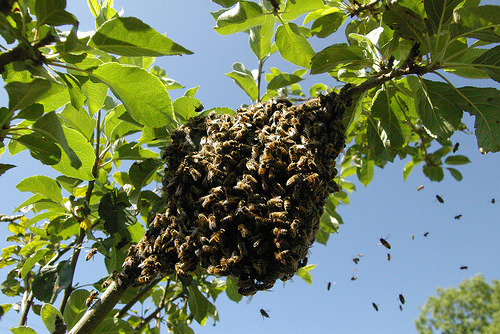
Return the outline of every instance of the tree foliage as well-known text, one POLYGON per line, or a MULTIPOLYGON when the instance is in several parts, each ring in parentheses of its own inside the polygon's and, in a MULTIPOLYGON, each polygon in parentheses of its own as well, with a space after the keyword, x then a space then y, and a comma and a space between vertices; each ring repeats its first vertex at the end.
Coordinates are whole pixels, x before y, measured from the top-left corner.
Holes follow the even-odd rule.
MULTIPOLYGON (((203 325, 210 318, 218 322, 217 310, 212 302, 224 291, 231 300, 238 302, 241 298, 232 279, 222 280, 199 270, 190 278, 159 277, 142 288, 116 289, 116 272, 120 271, 129 246, 140 240, 154 214, 162 210, 162 195, 153 189, 163 176, 163 164, 158 148, 170 143, 170 131, 199 113, 201 101, 196 98, 197 87, 187 89, 182 97, 172 101, 169 90, 185 88, 169 76, 164 69, 153 65, 156 57, 193 53, 137 18, 121 16, 113 7, 113 0, 87 0, 95 21, 96 32, 84 34, 78 30, 78 18, 67 11, 65 0, 3 1, 0 7, 0 34, 8 46, 0 56, 0 70, 9 99, 8 106, 0 108, 0 152, 14 155, 27 149, 32 157, 61 174, 56 178, 40 175, 29 176, 17 185, 18 190, 31 193, 31 197, 16 207, 17 216, 2 215, 0 220, 9 222, 8 246, 2 250, 0 266, 9 272, 0 287, 3 294, 16 298, 15 302, 1 306, 2 314, 13 308, 20 309, 21 321, 14 333, 34 333, 26 326, 29 310, 41 316, 50 333, 63 333, 65 328, 83 334, 82 324, 94 323, 87 332, 156 332, 162 319, 174 333, 192 333, 189 325, 193 320, 203 325), (90 284, 104 295, 86 312, 91 291, 73 284, 75 269, 81 259, 84 242, 104 257, 104 265, 110 276, 90 284), (147 314, 137 314, 129 310, 137 304, 152 303, 155 307, 147 314), (58 295, 62 302, 57 310, 53 305, 58 295), (125 167, 124 161, 134 161, 129 168, 125 167), (111 311, 119 301, 120 309, 111 311)), ((338 80, 354 99, 345 116, 347 146, 339 170, 338 183, 342 189, 328 198, 316 240, 325 245, 331 233, 336 233, 343 219, 335 212, 339 202, 349 204, 349 194, 356 188, 346 178, 355 174, 362 184, 368 185, 374 177, 375 166, 382 168, 396 159, 410 159, 402 172, 405 180, 416 165, 421 164, 424 173, 431 181, 442 181, 446 169, 454 179, 461 180, 462 176, 456 166, 468 163, 468 158, 457 153, 450 138, 456 131, 469 131, 461 121, 464 111, 474 116, 478 147, 483 153, 500 151, 500 92, 495 88, 454 87, 451 76, 500 81, 500 6, 481 6, 475 0, 369 1, 344 2, 331 0, 263 1, 212 0, 222 8, 212 13, 218 35, 248 32, 249 45, 256 58, 256 64, 235 63, 227 74, 248 95, 250 103, 276 97, 299 101, 340 89, 318 83, 305 90, 298 84, 308 75, 327 73, 338 80), (345 27, 346 43, 334 44, 318 51, 312 47, 311 40, 330 36, 345 27), (298 67, 292 74, 275 68, 262 69, 270 56, 282 58, 298 67), (258 67, 256 73, 247 68, 258 67)), ((309 266, 297 273, 310 283, 309 266)), ((0 176, 16 166, 0 163, 0 176)), ((232 113, 226 108, 213 108, 220 113, 232 113)))
POLYGON ((419 317, 415 322, 417 329, 420 334, 428 334, 437 332, 445 334, 458 333, 498 333, 500 329, 500 281, 494 279, 491 284, 486 283, 482 275, 477 275, 468 280, 466 279, 458 285, 458 289, 451 287, 446 289, 440 288, 437 289, 437 296, 431 296, 425 304, 419 317))

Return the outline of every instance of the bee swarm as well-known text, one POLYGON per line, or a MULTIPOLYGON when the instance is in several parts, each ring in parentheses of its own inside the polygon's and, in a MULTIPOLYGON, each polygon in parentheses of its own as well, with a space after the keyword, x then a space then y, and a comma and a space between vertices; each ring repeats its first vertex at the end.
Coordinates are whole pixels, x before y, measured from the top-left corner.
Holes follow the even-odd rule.
POLYGON ((287 280, 307 261, 306 255, 315 238, 326 197, 333 192, 338 191, 338 186, 333 179, 336 175, 335 160, 345 145, 345 130, 342 120, 348 98, 332 93, 295 106, 287 100, 272 100, 238 109, 234 117, 212 113, 205 117, 196 117, 176 129, 171 135, 172 143, 165 148, 164 157, 166 164, 163 191, 167 206, 166 213, 156 215, 144 237, 137 245, 130 247, 124 273, 133 278, 136 286, 154 279, 160 273, 176 273, 181 276, 190 275, 199 265, 213 275, 238 277, 238 292, 243 295, 252 295, 258 291, 270 289, 278 279, 287 280))

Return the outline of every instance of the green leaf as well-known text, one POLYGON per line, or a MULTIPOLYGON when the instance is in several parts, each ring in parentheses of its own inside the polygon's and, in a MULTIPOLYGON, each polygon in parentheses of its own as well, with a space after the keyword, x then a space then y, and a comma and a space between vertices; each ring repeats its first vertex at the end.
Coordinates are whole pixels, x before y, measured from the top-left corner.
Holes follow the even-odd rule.
POLYGON ((78 156, 83 165, 79 169, 75 169, 71 164, 69 158, 65 155, 62 156, 60 162, 51 166, 52 168, 66 176, 88 181, 95 179, 91 174, 95 159, 95 154, 92 146, 84 136, 77 131, 66 127, 63 127, 64 134, 69 146, 76 152, 78 152, 78 156))
POLYGON ((13 111, 31 106, 34 103, 40 99, 44 94, 48 92, 52 85, 49 81, 42 79, 38 78, 28 83, 18 82, 9 82, 5 87, 9 97, 9 110, 13 111))
POLYGON ((452 21, 453 17, 453 12, 457 5, 464 1, 462 0, 425 0, 424 5, 425 11, 430 22, 434 32, 436 32, 440 29, 442 30, 452 21))
POLYGON ((279 26, 276 31, 275 42, 282 57, 286 60, 296 65, 306 68, 311 68, 311 60, 315 54, 314 50, 305 36, 300 31, 298 26, 293 23, 288 23, 279 26))
POLYGON ((39 135, 35 134, 27 134, 29 135, 24 135, 16 139, 16 141, 27 147, 30 151, 31 156, 46 165, 54 165, 60 162, 61 158, 61 149, 54 143, 46 139, 39 135))
MULTIPOLYGON (((86 97, 82 94, 81 89, 81 84, 76 77, 70 74, 57 72, 59 76, 64 82, 68 88, 71 104, 74 108, 78 108, 82 107, 86 99, 86 97)), ((87 79, 89 78, 84 78, 87 79)))
POLYGON ((359 180, 363 185, 367 186, 373 180, 374 172, 374 167, 375 165, 374 160, 363 160, 363 163, 361 167, 356 170, 357 175, 359 180))
POLYGON ((209 305, 209 301, 207 299, 199 290, 196 285, 190 284, 187 288, 189 297, 188 302, 189 309, 195 320, 200 324, 207 315, 209 305))
POLYGON ((123 145, 118 148, 115 152, 113 156, 113 160, 145 160, 151 158, 157 158, 159 154, 148 149, 144 149, 138 146, 136 142, 132 142, 123 145))
POLYGON ((11 309, 12 305, 13 304, 4 304, 0 305, 0 320, 1 318, 5 313, 11 309))
POLYGON ((255 26, 262 25, 265 21, 262 9, 257 3, 246 1, 239 1, 236 6, 219 15, 216 21, 216 27, 214 28, 216 32, 222 35, 227 35, 246 30, 255 26))
POLYGON ((62 201, 61 188, 59 184, 53 179, 43 175, 36 176, 32 176, 24 179, 17 184, 16 188, 20 191, 28 191, 34 194, 38 194, 43 195, 51 199, 55 202, 59 203, 62 201))
POLYGON ((294 20, 303 14, 315 11, 320 9, 324 9, 329 8, 325 6, 322 0, 302 0, 300 1, 286 1, 286 4, 284 12, 281 16, 283 20, 290 21, 294 20))
POLYGON ((19 111, 15 117, 15 118, 20 119, 25 119, 31 121, 35 121, 42 116, 44 112, 44 106, 40 104, 36 103, 31 105, 30 106, 19 111))
POLYGON ((265 22, 261 25, 253 27, 249 29, 249 42, 251 49, 256 56, 258 60, 262 60, 269 54, 271 50, 272 38, 274 34, 274 30, 275 22, 274 18, 269 15, 265 17, 265 22))
POLYGON ((486 5, 482 6, 464 6, 458 9, 454 13, 454 18, 456 24, 449 25, 453 37, 464 37, 475 38, 490 43, 496 43, 500 42, 500 36, 498 33, 498 28, 500 25, 500 6, 486 5))
POLYGON ((0 163, 0 176, 2 175, 8 170, 17 166, 10 164, 6 164, 0 163))
POLYGON ((253 101, 257 100, 258 96, 258 90, 257 85, 250 70, 246 69, 242 63, 235 63, 232 65, 233 71, 224 74, 234 79, 234 81, 251 99, 253 101))
POLYGON ((406 122, 407 117, 406 116, 408 108, 405 103, 396 97, 394 90, 385 88, 378 90, 374 98, 371 110, 373 116, 380 120, 380 125, 387 136, 388 144, 393 150, 403 147, 408 141, 411 134, 411 129, 406 122))
POLYGON ((280 88, 288 86, 301 81, 304 80, 299 76, 294 74, 284 73, 280 73, 280 74, 272 78, 267 87, 268 90, 271 90, 280 88))
POLYGON ((125 231, 127 226, 134 225, 136 221, 135 214, 135 210, 131 207, 127 196, 125 192, 119 192, 115 189, 111 192, 106 194, 102 197, 98 207, 98 211, 101 218, 104 222, 104 227, 107 233, 112 234, 125 231))
POLYGON ((456 169, 454 168, 447 168, 447 169, 451 174, 457 181, 461 181, 463 178, 462 174, 456 169))
POLYGON ((179 118, 184 122, 182 123, 186 122, 189 118, 194 117, 200 114, 194 110, 201 105, 200 100, 191 96, 183 96, 176 99, 173 103, 174 111, 175 115, 180 117, 179 118))
POLYGON ((87 310, 86 301, 89 295, 89 291, 81 289, 79 289, 72 292, 67 302, 67 304, 64 310, 64 320, 69 329, 73 327, 77 323, 87 310))
POLYGON ((82 166, 82 162, 71 147, 69 146, 59 120, 54 111, 49 113, 47 113, 39 119, 33 124, 33 129, 35 129, 42 133, 44 136, 51 139, 60 145, 69 158, 72 168, 78 169, 82 166))
POLYGON ((136 67, 128 66, 115 63, 107 63, 100 66, 89 75, 106 84, 111 90, 123 103, 134 119, 138 122, 146 126, 153 127, 160 127, 164 126, 170 122, 172 118, 172 105, 170 97, 167 90, 164 85, 157 77, 143 69, 136 67))
POLYGON ((13 327, 9 328, 12 333, 17 334, 37 334, 37 332, 33 329, 29 327, 25 326, 21 326, 17 327, 13 327))
POLYGON ((451 165, 461 165, 466 164, 471 162, 468 157, 461 155, 453 155, 455 156, 450 156, 446 158, 445 163, 451 165))
POLYGON ((40 301, 49 303, 53 303, 59 292, 66 288, 70 285, 72 272, 69 261, 61 261, 55 266, 47 265, 40 269, 40 273, 34 277, 32 288, 33 294, 40 301))
POLYGON ((423 167, 423 172, 431 181, 435 181, 439 182, 443 180, 444 177, 443 168, 439 166, 429 165, 431 164, 425 164, 423 167))
POLYGON ((405 39, 419 42, 426 31, 426 25, 422 16, 418 13, 406 7, 402 6, 397 3, 393 2, 383 14, 382 19, 395 33, 405 39))
POLYGON ((316 74, 338 70, 342 67, 348 67, 351 69, 360 69, 370 65, 367 61, 359 56, 363 51, 362 47, 354 45, 350 46, 346 44, 334 44, 322 50, 313 56, 311 63, 311 74, 316 74))
POLYGON ((307 265, 303 267, 302 267, 297 271, 297 275, 302 278, 305 282, 311 285, 312 285, 312 276, 309 272, 313 269, 318 265, 314 265, 310 264, 312 265, 307 265))
POLYGON ((50 249, 44 248, 45 249, 40 249, 33 255, 27 259, 22 268, 21 273, 21 277, 23 280, 26 276, 36 264, 39 261, 48 253, 50 252, 50 249))
POLYGON ((456 102, 462 100, 456 91, 452 89, 449 84, 431 81, 422 79, 421 81, 423 84, 416 93, 415 104, 423 124, 430 135, 442 139, 447 139, 459 128, 463 114, 462 107, 456 102))
MULTIPOLYGON (((385 131, 381 126, 380 122, 375 119, 371 117, 368 120, 367 136, 367 140, 370 145, 370 154, 385 161, 389 161, 393 162, 396 155, 394 150, 391 147, 390 142, 387 135, 385 131)), ((356 172, 359 170, 357 168, 356 172)))
POLYGON ((145 160, 141 162, 136 162, 132 164, 129 170, 129 177, 132 183, 136 189, 140 189, 146 185, 150 182, 152 177, 158 169, 163 165, 163 161, 160 159, 149 159, 145 159, 145 160))
POLYGON ((498 107, 500 104, 500 91, 494 88, 463 87, 458 90, 465 96, 466 100, 465 102, 462 98, 462 108, 471 114, 475 116, 475 132, 478 142, 478 146, 481 152, 485 153, 490 152, 496 152, 500 151, 500 111, 498 107))
POLYGON ((324 38, 328 36, 337 31, 338 28, 343 24, 347 17, 344 13, 340 12, 334 12, 329 14, 322 16, 314 21, 311 28, 311 33, 316 36, 320 38, 324 38))
POLYGON ((81 87, 81 91, 86 97, 85 105, 87 106, 89 114, 93 115, 103 107, 106 96, 107 96, 108 88, 105 84, 101 83, 94 83, 88 79, 81 87))
POLYGON ((56 84, 53 84, 47 92, 40 97, 36 102, 40 104, 44 107, 44 110, 49 111, 57 110, 62 106, 69 102, 70 102, 70 98, 68 90, 64 86, 56 84))
POLYGON ((69 24, 73 24, 76 22, 76 18, 71 14, 65 10, 66 4, 66 0, 55 0, 45 1, 36 1, 34 6, 35 12, 37 19, 37 27, 40 27, 46 24, 49 25, 57 26, 69 24))
POLYGON ((44 303, 41 308, 41 310, 40 315, 47 329, 50 333, 54 333, 56 329, 56 324, 58 323, 62 323, 63 325, 63 317, 60 311, 50 304, 44 303))
POLYGON ((129 323, 121 319, 116 318, 112 317, 111 318, 107 318, 103 320, 95 330, 94 333, 99 334, 115 334, 113 333, 122 334, 126 334, 135 332, 129 323))
POLYGON ((94 130, 96 127, 97 121, 91 117, 89 115, 83 108, 75 109, 71 104, 67 104, 63 110, 59 113, 59 117, 64 121, 64 125, 77 131, 83 135, 89 142, 92 137, 94 130))
POLYGON ((413 169, 414 165, 413 159, 412 161, 411 159, 405 166, 403 170, 403 178, 405 182, 406 180, 413 169))
POLYGON ((488 74, 494 81, 500 82, 500 45, 499 45, 487 51, 473 61, 473 64, 478 64, 483 66, 479 67, 488 74))
POLYGON ((227 276, 226 279, 226 293, 229 299, 233 301, 238 303, 242 298, 242 295, 237 292, 238 288, 236 284, 237 279, 231 276, 227 276))
POLYGON ((89 43, 89 46, 95 47, 103 51, 123 56, 135 57, 144 56, 158 57, 168 55, 173 55, 192 54, 193 52, 186 49, 165 36, 159 33, 136 17, 117 17, 103 23, 92 37, 89 43))

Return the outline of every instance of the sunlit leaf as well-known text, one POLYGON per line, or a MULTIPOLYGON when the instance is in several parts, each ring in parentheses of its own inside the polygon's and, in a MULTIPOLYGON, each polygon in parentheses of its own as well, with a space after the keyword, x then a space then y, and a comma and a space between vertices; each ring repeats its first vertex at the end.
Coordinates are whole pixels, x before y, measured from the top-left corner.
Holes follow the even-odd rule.
POLYGON ((21 326, 17 327, 13 327, 9 328, 12 333, 17 334, 37 334, 37 332, 33 329, 29 327, 25 326, 21 326))
POLYGON ((6 164, 0 163, 0 176, 2 175, 8 170, 17 166, 10 164, 6 164))
POLYGON ((196 285, 192 284, 187 287, 189 297, 188 302, 189 309, 195 320, 200 324, 207 315, 208 308, 209 302, 205 296, 199 291, 196 285))
POLYGON ((253 101, 257 100, 258 96, 258 90, 257 85, 250 70, 246 69, 242 63, 235 63, 232 65, 233 71, 225 74, 233 79, 234 81, 251 99, 253 101))
POLYGON ((115 333, 120 334, 124 334, 133 333, 134 330, 129 323, 121 319, 119 319, 112 317, 110 317, 103 320, 97 327, 94 332, 95 333, 108 334, 106 333, 113 334, 115 333))
POLYGON ((276 31, 275 41, 282 58, 296 65, 306 68, 311 68, 311 60, 315 53, 307 38, 301 33, 298 26, 293 23, 287 23, 284 25, 280 25, 276 31))
POLYGON ((34 194, 38 194, 43 195, 57 202, 62 202, 62 197, 60 185, 53 179, 47 176, 43 175, 39 175, 37 176, 32 176, 24 179, 17 184, 16 188, 20 191, 28 191, 34 194))
POLYGON ((218 33, 222 35, 227 35, 246 30, 255 26, 261 25, 266 21, 261 7, 256 3, 248 1, 239 1, 234 7, 224 12, 218 16, 215 30, 218 33))
POLYGON ((303 14, 308 13, 315 11, 319 9, 323 9, 327 8, 322 0, 302 0, 300 1, 286 1, 286 5, 283 14, 281 14, 283 20, 290 21, 294 20, 303 14))
POLYGON ((425 11, 430 22, 434 32, 438 32, 438 29, 444 30, 446 26, 452 21, 453 17, 453 12, 457 5, 464 1, 462 0, 425 0, 424 3, 425 11))
POLYGON ((89 75, 106 84, 111 90, 123 103, 134 119, 138 122, 146 126, 153 127, 162 127, 171 121, 172 117, 172 105, 170 97, 163 83, 154 75, 141 68, 113 63, 107 63, 100 66, 89 75))
POLYGON ((297 275, 302 278, 305 282, 311 285, 312 285, 312 276, 310 272, 313 269, 318 265, 314 265, 310 264, 312 265, 307 265, 303 267, 302 267, 297 271, 297 275))
POLYGON ((324 38, 328 36, 337 31, 337 30, 343 23, 347 17, 344 13, 340 12, 334 12, 323 16, 315 20, 311 28, 311 33, 317 37, 324 38))
POLYGON ((383 12, 382 20, 402 38, 414 41, 421 41, 422 36, 426 31, 426 26, 424 20, 420 14, 406 7, 399 5, 399 3, 394 2, 389 5, 388 9, 383 12))
POLYGON ((268 90, 276 89, 288 86, 301 81, 303 80, 300 76, 292 74, 286 73, 280 73, 280 74, 272 78, 267 87, 268 90))
POLYGON ((28 83, 20 82, 9 82, 5 87, 6 90, 9 96, 9 110, 13 111, 31 106, 34 103, 38 100, 46 93, 48 92, 52 85, 49 81, 42 79, 38 78, 28 83))
POLYGON ((96 127, 97 121, 91 117, 89 115, 83 108, 75 109, 71 104, 67 104, 63 110, 58 114, 60 118, 64 121, 64 125, 68 127, 76 130, 84 136, 89 142, 91 138, 96 127))
POLYGON ((34 6, 35 14, 37 18, 37 26, 39 27, 45 24, 50 25, 57 26, 69 24, 73 24, 76 22, 76 18, 70 13, 65 10, 66 4, 66 0, 53 0, 49 1, 36 1, 34 6))
POLYGON ((120 55, 133 57, 144 56, 148 56, 155 57, 167 55, 174 55, 191 54, 193 53, 158 32, 137 18, 133 17, 117 17, 103 23, 92 37, 89 44, 103 51, 120 55))
POLYGON ((39 261, 49 252, 50 252, 50 249, 45 248, 37 251, 37 252, 27 259, 21 270, 21 277, 23 280, 26 276, 36 264, 39 261))
POLYGON ((473 64, 483 65, 480 68, 488 74, 494 81, 500 82, 500 45, 499 45, 491 49, 490 49, 474 60, 473 64))
POLYGON ((86 290, 79 289, 72 292, 67 302, 67 304, 64 310, 64 320, 68 327, 68 328, 72 328, 80 319, 88 308, 85 303, 90 293, 86 290))
POLYGON ((274 32, 275 21, 273 17, 269 15, 265 17, 265 22, 261 25, 253 27, 249 29, 249 43, 251 48, 253 52, 257 57, 258 60, 262 60, 269 54, 271 49, 272 39, 274 32))
POLYGON ((242 299, 242 295, 237 292, 238 288, 236 284, 237 279, 232 277, 233 276, 227 276, 226 281, 226 293, 229 299, 233 301, 238 302, 242 299))
POLYGON ((363 51, 363 48, 359 46, 350 46, 346 44, 334 44, 322 50, 313 56, 311 64, 311 74, 317 74, 337 70, 341 67, 348 67, 352 69, 360 69, 368 65, 367 61, 359 56, 363 51))
POLYGON ((63 324, 63 317, 60 311, 50 304, 44 303, 42 306, 41 310, 40 315, 47 329, 50 333, 54 333, 56 329, 56 325, 58 322, 63 324))

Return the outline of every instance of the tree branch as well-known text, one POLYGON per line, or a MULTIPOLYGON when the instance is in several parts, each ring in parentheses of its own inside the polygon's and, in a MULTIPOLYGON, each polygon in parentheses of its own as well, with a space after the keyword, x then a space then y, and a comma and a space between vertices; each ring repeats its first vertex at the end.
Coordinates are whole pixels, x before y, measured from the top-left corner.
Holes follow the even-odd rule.
POLYGON ((25 326, 27 321, 27 317, 34 297, 32 292, 31 290, 28 295, 28 290, 27 289, 24 293, 23 299, 21 305, 21 316, 19 321, 18 326, 25 326))
POLYGON ((121 318, 125 315, 126 315, 129 309, 152 288, 158 284, 163 278, 164 277, 159 277, 152 281, 146 286, 143 287, 136 296, 123 307, 114 317, 117 318, 121 318))

